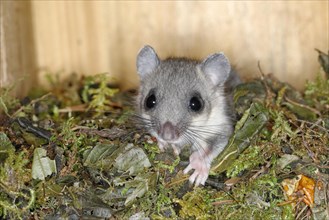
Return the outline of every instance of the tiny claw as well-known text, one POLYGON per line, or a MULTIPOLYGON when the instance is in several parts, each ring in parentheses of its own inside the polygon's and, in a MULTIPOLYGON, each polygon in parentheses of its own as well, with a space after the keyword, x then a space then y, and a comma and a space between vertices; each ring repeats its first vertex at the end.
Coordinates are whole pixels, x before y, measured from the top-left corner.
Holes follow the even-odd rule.
POLYGON ((158 140, 158 146, 160 150, 160 152, 165 152, 165 149, 167 149, 168 145, 166 142, 163 142, 158 140))
POLYGON ((198 176, 195 182, 195 186, 199 186, 200 184, 201 183, 203 185, 201 182, 201 177, 199 176, 198 176))
POLYGON ((193 169, 191 165, 190 164, 184 169, 183 173, 186 174, 191 170, 193 169))
POLYGON ((190 157, 190 163, 184 170, 184 174, 187 174, 190 170, 194 169, 194 170, 193 174, 189 177, 189 180, 191 184, 195 183, 195 186, 201 185, 205 185, 205 183, 208 177, 210 168, 210 162, 206 161, 198 152, 194 152, 190 157))
POLYGON ((205 175, 201 173, 195 171, 193 174, 191 177, 190 178, 191 183, 193 184, 193 182, 195 182, 195 186, 204 185, 205 185, 206 180, 208 176, 209 175, 205 175), (193 175, 196 175, 194 176, 193 175), (193 177, 192 179, 192 177, 193 176, 193 177))
POLYGON ((173 150, 175 155, 178 156, 180 153, 180 148, 175 145, 172 145, 173 150))
POLYGON ((164 144, 163 146, 162 142, 158 142, 158 146, 161 152, 164 152, 164 144))
POLYGON ((200 183, 201 185, 205 185, 205 183, 208 177, 208 175, 204 175, 200 177, 199 175, 200 179, 200 183))
MULTIPOLYGON (((194 183, 198 176, 198 172, 195 171, 189 178, 190 183, 193 184, 194 183)), ((196 187, 197 185, 197 181, 195 185, 196 187)))

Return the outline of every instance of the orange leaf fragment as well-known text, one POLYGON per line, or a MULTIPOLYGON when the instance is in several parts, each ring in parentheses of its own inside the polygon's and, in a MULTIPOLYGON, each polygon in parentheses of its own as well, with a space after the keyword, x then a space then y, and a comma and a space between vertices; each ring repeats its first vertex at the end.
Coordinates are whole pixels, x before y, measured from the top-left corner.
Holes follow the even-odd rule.
POLYGON ((298 175, 302 177, 301 178, 299 182, 298 189, 298 190, 302 190, 304 193, 304 195, 303 202, 309 206, 312 206, 314 202, 314 197, 315 181, 312 179, 303 175, 298 175))
POLYGON ((292 201, 294 205, 297 200, 302 200, 306 205, 311 206, 314 204, 314 197, 315 181, 312 179, 303 175, 299 175, 295 178, 291 179, 285 179, 282 181, 282 185, 288 199, 288 201, 292 201))

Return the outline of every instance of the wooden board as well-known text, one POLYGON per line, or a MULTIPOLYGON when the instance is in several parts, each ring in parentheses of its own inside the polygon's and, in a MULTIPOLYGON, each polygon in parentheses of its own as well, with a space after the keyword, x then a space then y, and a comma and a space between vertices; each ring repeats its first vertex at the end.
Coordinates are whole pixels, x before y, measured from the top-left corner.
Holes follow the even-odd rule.
POLYGON ((317 48, 325 52, 329 49, 328 23, 329 9, 328 1, 173 1, 31 1, 32 8, 33 33, 38 71, 38 78, 41 83, 46 84, 44 72, 60 73, 64 76, 72 72, 76 72, 80 74, 94 74, 108 71, 125 89, 138 86, 138 78, 136 74, 135 59, 139 49, 146 44, 150 44, 157 50, 160 57, 175 56, 186 56, 201 58, 218 51, 223 51, 230 59, 244 78, 248 78, 259 75, 258 61, 265 73, 274 73, 280 80, 287 81, 301 89, 307 79, 313 79, 320 68, 317 59, 317 54, 313 48, 317 48))
POLYGON ((35 50, 33 35, 32 19, 31 12, 31 4, 27 1, 0 1, 0 87, 9 87, 14 86, 12 93, 13 95, 20 96, 27 94, 31 87, 37 85, 37 72, 35 50))

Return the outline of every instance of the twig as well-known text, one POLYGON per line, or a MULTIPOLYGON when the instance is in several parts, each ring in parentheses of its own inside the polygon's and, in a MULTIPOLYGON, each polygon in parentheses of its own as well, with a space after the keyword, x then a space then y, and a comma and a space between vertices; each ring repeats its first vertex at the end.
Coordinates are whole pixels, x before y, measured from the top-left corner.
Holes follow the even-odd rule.
POLYGON ((235 150, 233 151, 228 154, 222 159, 220 163, 219 163, 214 167, 210 170, 215 170, 219 167, 225 162, 226 162, 227 158, 231 156, 232 155, 233 155, 239 151, 235 150))
MULTIPOLYGON (((32 105, 41 100, 49 96, 50 95, 52 94, 50 93, 48 93, 39 98, 33 100, 28 104, 31 105, 32 105)), ((13 115, 9 117, 13 118, 16 117, 18 113, 19 113, 25 108, 27 107, 25 106, 21 106, 16 112, 12 114, 13 115)))
POLYGON ((306 209, 309 207, 305 204, 305 206, 303 208, 298 214, 296 218, 296 220, 298 220, 306 209))
POLYGON ((312 128, 317 127, 320 129, 324 131, 328 134, 328 130, 324 127, 320 125, 319 126, 319 121, 320 123, 322 119, 318 119, 315 123, 312 122, 299 119, 296 119, 296 121, 303 123, 309 124, 313 126, 310 127, 310 129, 314 129, 312 128))
POLYGON ((270 167, 271 163, 271 162, 268 161, 266 165, 261 167, 261 169, 252 176, 249 181, 250 181, 257 178, 259 175, 263 173, 270 167))
POLYGON ((277 206, 283 206, 294 203, 296 201, 292 200, 287 201, 283 202, 277 204, 277 206))
POLYGON ((187 175, 183 176, 181 179, 168 183, 170 184, 165 184, 165 188, 171 188, 172 186, 188 180, 189 176, 187 175))
POLYGON ((236 201, 232 200, 220 200, 222 201, 217 201, 212 203, 213 206, 223 205, 228 204, 232 204, 236 201))
POLYGON ((287 97, 285 97, 286 100, 291 103, 295 105, 299 106, 303 108, 305 108, 311 111, 320 116, 321 116, 321 113, 317 110, 315 109, 300 103, 296 102, 292 100, 287 97))
POLYGON ((313 156, 315 155, 314 152, 309 149, 308 145, 305 140, 303 135, 302 138, 302 139, 304 147, 308 150, 309 156, 314 160, 312 161, 317 162, 318 160, 313 156))
MULTIPOLYGON (((266 101, 267 101, 269 97, 270 100, 273 96, 273 94, 270 89, 266 81, 265 80, 265 75, 262 69, 259 60, 258 63, 258 67, 259 71, 261 74, 261 80, 264 85, 266 89, 266 92, 267 96, 266 101)), ((267 107, 268 105, 270 103, 267 103, 267 107)))

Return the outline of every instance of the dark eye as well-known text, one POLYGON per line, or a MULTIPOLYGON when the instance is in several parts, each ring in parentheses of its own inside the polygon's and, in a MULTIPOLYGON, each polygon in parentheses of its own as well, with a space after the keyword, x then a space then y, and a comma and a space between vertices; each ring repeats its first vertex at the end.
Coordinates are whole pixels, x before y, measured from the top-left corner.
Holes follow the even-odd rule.
POLYGON ((154 94, 152 94, 148 96, 145 101, 145 105, 146 109, 151 109, 155 107, 156 103, 156 98, 154 94))
POLYGON ((198 97, 194 96, 190 99, 189 105, 190 109, 195 112, 197 112, 201 110, 203 106, 202 100, 198 97))

